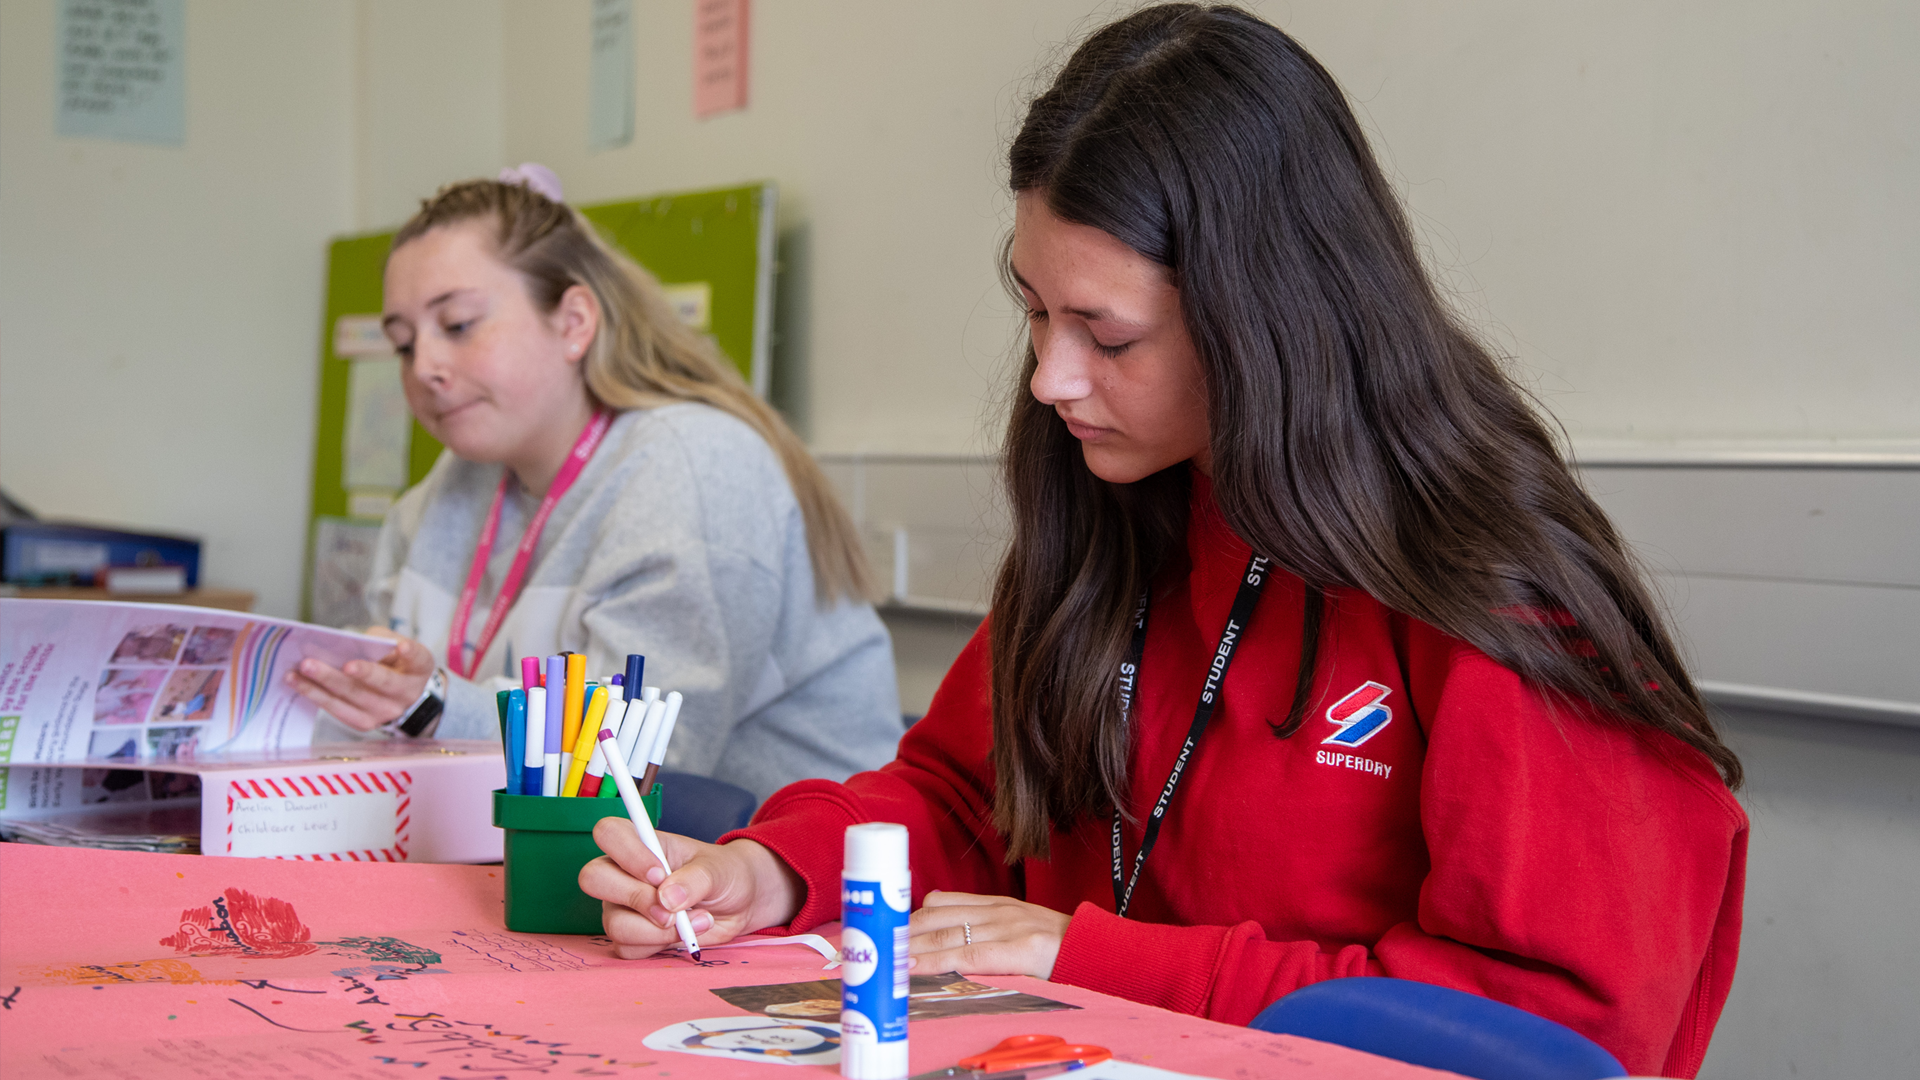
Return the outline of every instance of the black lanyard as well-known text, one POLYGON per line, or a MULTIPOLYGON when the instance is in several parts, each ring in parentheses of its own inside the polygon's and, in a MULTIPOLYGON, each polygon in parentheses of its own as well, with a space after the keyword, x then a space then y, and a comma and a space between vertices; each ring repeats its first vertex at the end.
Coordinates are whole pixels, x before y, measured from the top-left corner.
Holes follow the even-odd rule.
MULTIPOLYGON (((1169 804, 1182 779, 1184 771, 1208 725, 1226 673, 1267 580, 1269 559, 1255 553, 1250 559, 1219 642, 1186 739, 1149 818, 1130 874, 1123 877, 1122 814, 1116 806, 1112 828, 1112 871, 1116 913, 1124 918, 1145 860, 1154 847, 1169 804)), ((1122 720, 1127 720, 1138 693, 1138 678, 1146 640, 1148 598, 1144 593, 1135 614, 1134 628, 1128 655, 1121 667, 1122 720)))

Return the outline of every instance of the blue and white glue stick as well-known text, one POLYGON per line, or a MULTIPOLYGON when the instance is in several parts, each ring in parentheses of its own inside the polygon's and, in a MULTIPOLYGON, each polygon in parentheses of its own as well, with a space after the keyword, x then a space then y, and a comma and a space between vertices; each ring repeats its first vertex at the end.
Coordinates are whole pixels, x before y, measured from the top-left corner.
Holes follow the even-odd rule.
POLYGON ((842 887, 843 923, 841 954, 843 985, 841 1075, 852 1080, 899 1080, 908 1074, 907 1014, 909 1003, 908 952, 908 922, 911 893, 907 829, 903 824, 871 823, 847 827, 842 887))

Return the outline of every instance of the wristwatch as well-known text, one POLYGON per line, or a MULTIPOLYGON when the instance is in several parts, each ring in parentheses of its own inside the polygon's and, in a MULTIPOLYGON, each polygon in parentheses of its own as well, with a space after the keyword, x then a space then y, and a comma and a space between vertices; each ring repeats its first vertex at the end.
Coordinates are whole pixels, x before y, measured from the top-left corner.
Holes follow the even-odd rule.
POLYGON ((443 712, 447 691, 447 680, 444 669, 435 669, 420 696, 404 715, 389 725, 390 729, 412 738, 420 738, 430 733, 436 726, 443 712))

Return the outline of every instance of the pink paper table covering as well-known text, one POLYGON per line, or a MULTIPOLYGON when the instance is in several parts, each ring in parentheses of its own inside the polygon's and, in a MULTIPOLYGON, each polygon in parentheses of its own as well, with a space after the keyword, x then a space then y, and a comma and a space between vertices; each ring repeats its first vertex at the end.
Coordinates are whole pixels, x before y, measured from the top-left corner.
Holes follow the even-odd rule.
MULTIPOLYGON (((799 1069, 650 1050, 641 1042, 651 1031, 685 1020, 744 1015, 708 989, 831 978, 817 953, 800 946, 714 951, 702 967, 675 956, 628 962, 613 957, 603 938, 509 933, 503 926, 501 868, 442 865, 316 863, 162 855, 0 844, 0 1072, 9 1077, 312 1078, 575 1076, 700 1077, 838 1075, 831 1066, 799 1069)), ((1039 1014, 962 1016, 915 1023, 910 1036, 913 1072, 940 1068, 1012 1034, 1037 1031, 1108 1046, 1123 1060, 1214 1077, 1407 1078, 1451 1076, 1322 1043, 1233 1027, 1027 977, 990 977, 983 981, 1081 1006, 1081 1010, 1039 1014)))

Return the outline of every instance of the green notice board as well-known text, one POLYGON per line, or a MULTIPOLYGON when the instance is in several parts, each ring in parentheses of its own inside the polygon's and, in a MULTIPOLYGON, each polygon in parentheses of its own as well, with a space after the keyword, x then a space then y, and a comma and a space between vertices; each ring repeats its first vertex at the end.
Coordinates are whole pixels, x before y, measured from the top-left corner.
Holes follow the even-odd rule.
MULTIPOLYGON (((399 394, 398 363, 378 333, 383 271, 392 232, 336 239, 329 247, 325 320, 322 331, 303 618, 328 625, 357 626, 368 621, 361 597, 381 519, 403 489, 423 479, 442 447, 406 413, 399 394)), ((722 189, 661 195, 579 208, 610 242, 627 252, 661 281, 683 319, 709 334, 755 390, 765 396, 769 381, 776 188, 769 182, 722 189)))

